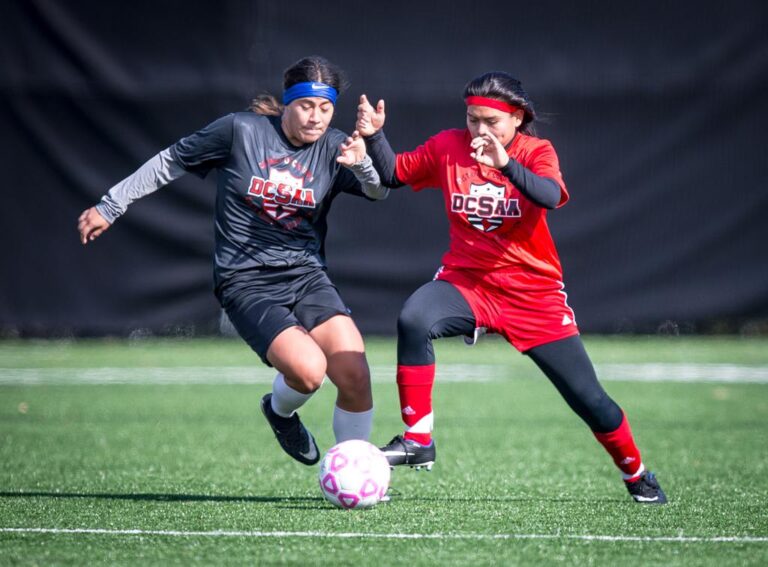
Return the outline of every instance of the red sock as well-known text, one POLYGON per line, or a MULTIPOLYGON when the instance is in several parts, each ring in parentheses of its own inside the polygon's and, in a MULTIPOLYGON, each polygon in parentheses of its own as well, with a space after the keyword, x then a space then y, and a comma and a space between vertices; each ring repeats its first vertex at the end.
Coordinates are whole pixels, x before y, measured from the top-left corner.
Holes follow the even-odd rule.
POLYGON ((643 469, 640 453, 634 441, 633 436, 627 419, 625 414, 619 427, 614 431, 602 433, 593 432, 595 436, 612 457, 617 467, 621 470, 626 481, 630 481, 635 480, 642 473, 643 469))
POLYGON ((432 390, 435 373, 435 364, 430 365, 414 366, 397 365, 397 380, 402 418, 406 426, 404 437, 424 445, 430 444, 433 419, 432 406, 432 390))

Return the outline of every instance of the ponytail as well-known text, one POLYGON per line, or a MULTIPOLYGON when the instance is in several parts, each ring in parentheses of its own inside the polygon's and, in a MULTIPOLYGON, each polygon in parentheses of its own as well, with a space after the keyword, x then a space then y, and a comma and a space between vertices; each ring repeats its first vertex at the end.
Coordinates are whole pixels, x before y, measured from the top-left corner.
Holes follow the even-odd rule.
POLYGON ((283 106, 274 95, 268 93, 264 93, 256 96, 251 102, 249 106, 250 110, 257 114, 271 116, 280 116, 283 110, 283 106))

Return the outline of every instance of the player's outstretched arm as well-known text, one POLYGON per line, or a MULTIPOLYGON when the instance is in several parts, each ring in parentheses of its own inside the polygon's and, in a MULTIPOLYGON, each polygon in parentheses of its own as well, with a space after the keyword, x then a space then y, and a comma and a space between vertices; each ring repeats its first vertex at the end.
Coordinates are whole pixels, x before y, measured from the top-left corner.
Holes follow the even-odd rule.
POLYGON ((186 174, 181 165, 175 162, 169 149, 165 149, 150 159, 131 175, 111 188, 96 206, 88 209, 81 214, 78 220, 78 228, 83 245, 96 238, 114 223, 117 218, 123 214, 132 202, 155 191, 161 187, 186 174))
POLYGON ((107 230, 111 225, 98 211, 94 206, 82 212, 78 219, 78 229, 80 236, 80 242, 84 245, 100 236, 103 232, 107 230))

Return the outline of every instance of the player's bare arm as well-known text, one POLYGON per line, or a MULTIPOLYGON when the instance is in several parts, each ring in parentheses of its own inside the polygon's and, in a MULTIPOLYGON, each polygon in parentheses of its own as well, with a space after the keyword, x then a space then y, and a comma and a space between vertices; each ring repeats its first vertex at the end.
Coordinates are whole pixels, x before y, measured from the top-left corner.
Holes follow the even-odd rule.
POLYGON ((379 99, 375 109, 369 102, 366 95, 364 94, 360 96, 357 116, 356 129, 362 136, 367 137, 373 135, 383 127, 385 122, 385 103, 383 99, 379 99))
POLYGON ((80 236, 80 242, 84 245, 100 236, 103 232, 107 230, 111 225, 98 211, 94 206, 82 212, 78 219, 78 229, 80 236))

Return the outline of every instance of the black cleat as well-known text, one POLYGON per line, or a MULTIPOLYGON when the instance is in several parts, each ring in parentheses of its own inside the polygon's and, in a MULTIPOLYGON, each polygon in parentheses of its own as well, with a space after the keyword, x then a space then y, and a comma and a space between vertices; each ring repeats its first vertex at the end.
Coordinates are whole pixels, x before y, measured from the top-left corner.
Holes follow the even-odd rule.
POLYGON ((647 504, 664 504, 668 502, 665 494, 661 488, 654 474, 649 471, 644 471, 638 480, 631 482, 625 482, 627 489, 636 502, 647 504))
POLYGON ((431 472, 435 459, 436 453, 434 440, 426 446, 398 435, 393 438, 387 445, 380 448, 389 462, 390 467, 402 465, 407 465, 418 470, 425 469, 431 472))
POLYGON ((271 407, 271 393, 264 395, 261 401, 261 409, 272 429, 280 445, 286 453, 296 460, 306 465, 313 465, 319 461, 320 455, 317 445, 313 437, 301 422, 297 413, 288 418, 277 415, 271 407))

